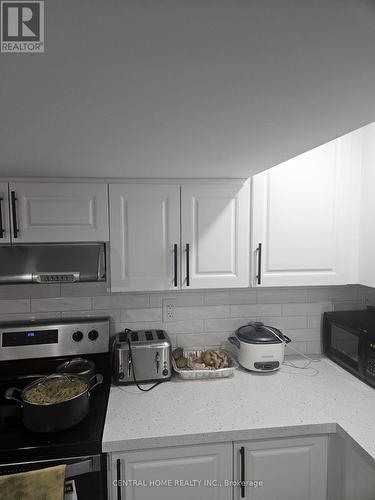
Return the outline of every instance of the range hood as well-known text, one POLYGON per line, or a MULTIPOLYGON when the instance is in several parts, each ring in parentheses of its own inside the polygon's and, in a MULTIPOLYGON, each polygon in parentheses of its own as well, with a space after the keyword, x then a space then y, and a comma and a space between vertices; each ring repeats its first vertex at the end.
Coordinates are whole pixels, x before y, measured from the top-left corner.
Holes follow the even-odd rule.
POLYGON ((105 281, 105 243, 71 244, 40 244, 0 246, 0 283, 56 283, 105 281))

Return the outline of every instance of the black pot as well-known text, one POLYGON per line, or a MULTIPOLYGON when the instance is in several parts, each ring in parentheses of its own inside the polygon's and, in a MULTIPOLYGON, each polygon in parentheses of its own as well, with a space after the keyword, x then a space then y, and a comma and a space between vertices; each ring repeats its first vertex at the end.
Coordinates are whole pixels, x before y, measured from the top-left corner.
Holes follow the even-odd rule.
POLYGON ((102 383, 103 379, 102 374, 97 374, 88 382, 85 378, 74 375, 54 374, 34 381, 22 390, 15 388, 8 388, 5 394, 5 399, 12 399, 20 402, 23 408, 23 423, 25 427, 32 431, 42 433, 47 433, 58 432, 67 429, 76 425, 86 417, 89 412, 89 404, 90 392, 93 388, 102 383), (86 388, 83 392, 72 398, 59 403, 47 404, 30 403, 24 397, 27 390, 49 378, 66 377, 72 380, 78 379, 86 384, 86 388), (20 391, 20 399, 13 395, 14 391, 20 391))
POLYGON ((94 376, 95 370, 95 364, 93 361, 80 357, 76 357, 78 358, 73 358, 57 366, 56 371, 58 373, 63 373, 77 375, 83 377, 89 381, 94 376))

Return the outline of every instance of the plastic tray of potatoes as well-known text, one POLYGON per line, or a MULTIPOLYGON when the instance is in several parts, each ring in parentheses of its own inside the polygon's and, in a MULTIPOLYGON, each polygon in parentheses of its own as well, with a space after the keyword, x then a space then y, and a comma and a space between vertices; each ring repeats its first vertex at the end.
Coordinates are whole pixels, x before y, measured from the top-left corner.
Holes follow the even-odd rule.
MULTIPOLYGON (((229 366, 225 368, 220 368, 216 369, 212 367, 208 367, 199 369, 187 368, 177 368, 176 361, 172 355, 172 363, 173 369, 177 376, 183 379, 189 380, 198 379, 208 379, 223 378, 231 376, 238 367, 237 361, 226 351, 222 349, 211 349, 217 351, 224 351, 228 357, 229 366)), ((195 356, 196 358, 200 358, 206 349, 201 347, 199 348, 182 348, 183 354, 184 357, 195 356)))

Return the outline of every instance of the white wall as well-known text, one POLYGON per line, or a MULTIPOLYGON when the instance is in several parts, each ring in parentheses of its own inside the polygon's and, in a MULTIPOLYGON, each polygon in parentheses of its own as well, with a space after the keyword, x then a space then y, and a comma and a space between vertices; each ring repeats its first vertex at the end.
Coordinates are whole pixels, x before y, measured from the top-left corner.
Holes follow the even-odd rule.
POLYGON ((363 148, 362 167, 361 200, 360 251, 359 258, 359 282, 364 285, 375 287, 375 123, 374 123, 363 129, 363 148))
POLYGON ((42 54, 0 54, 0 176, 37 175, 41 176, 226 177, 248 177, 251 173, 263 170, 374 120, 375 106, 373 91, 375 76, 375 8, 371 0, 156 0, 47 0, 45 4, 46 24, 46 52, 42 54))

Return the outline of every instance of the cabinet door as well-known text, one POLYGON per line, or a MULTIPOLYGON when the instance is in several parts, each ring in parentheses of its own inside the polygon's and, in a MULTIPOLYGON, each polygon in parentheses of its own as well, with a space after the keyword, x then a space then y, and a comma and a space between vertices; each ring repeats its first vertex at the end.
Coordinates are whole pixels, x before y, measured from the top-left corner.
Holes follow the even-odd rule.
POLYGON ((289 438, 274 440, 251 441, 244 443, 235 443, 234 464, 236 479, 245 482, 245 488, 242 492, 240 487, 236 487, 235 499, 268 500, 319 500, 326 499, 327 479, 327 439, 324 435, 315 437, 289 438), (243 468, 243 477, 241 477, 241 464, 243 468))
POLYGON ((10 232, 9 207, 8 192, 8 183, 0 183, 0 245, 3 244, 10 243, 11 239, 10 232))
POLYGON ((154 185, 118 184, 110 186, 110 221, 111 287, 111 291, 165 290, 179 288, 179 260, 177 256, 180 245, 180 185, 154 185))
POLYGON ((22 183, 16 182, 10 184, 12 228, 16 226, 19 231, 13 231, 13 243, 63 242, 109 241, 108 226, 108 189, 106 184, 62 183, 22 183))
POLYGON ((183 185, 181 190, 182 252, 182 288, 198 288, 245 287, 249 286, 249 238, 250 196, 249 181, 230 181, 220 184, 183 185))
POLYGON ((129 452, 118 454, 112 454, 112 480, 112 499, 133 500, 189 500, 193 499, 206 500, 232 500, 232 488, 223 486, 225 480, 230 481, 232 476, 232 447, 230 442, 225 444, 203 445, 178 447, 129 452), (119 492, 116 482, 119 478, 123 482, 119 492), (222 487, 217 485, 222 482, 222 487))
POLYGON ((253 240, 253 284, 265 286, 299 286, 344 284, 356 281, 356 261, 358 250, 358 215, 357 204, 359 193, 359 164, 351 160, 351 139, 346 137, 326 144, 255 176, 253 180, 253 216, 252 220, 253 240))

